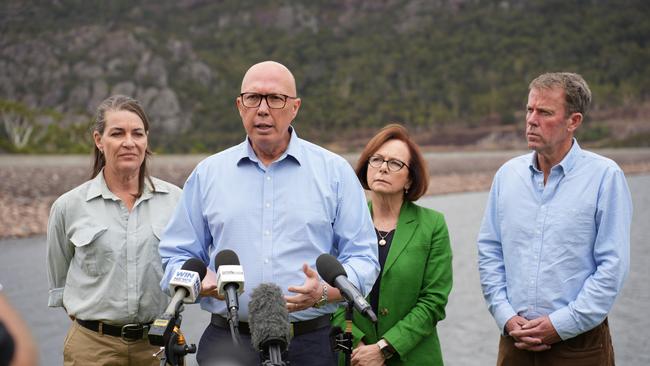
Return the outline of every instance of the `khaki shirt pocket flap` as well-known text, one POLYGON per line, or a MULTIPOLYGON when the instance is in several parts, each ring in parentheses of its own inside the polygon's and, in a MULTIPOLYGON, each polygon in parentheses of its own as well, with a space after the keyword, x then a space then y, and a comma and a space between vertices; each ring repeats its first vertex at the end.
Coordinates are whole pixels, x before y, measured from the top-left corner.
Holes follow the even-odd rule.
POLYGON ((162 238, 163 234, 165 230, 165 226, 153 225, 152 226, 152 230, 154 235, 158 240, 159 242, 162 238))
POLYGON ((107 231, 108 227, 86 227, 75 231, 70 240, 74 245, 76 247, 82 247, 87 245, 91 243, 98 237, 107 231))

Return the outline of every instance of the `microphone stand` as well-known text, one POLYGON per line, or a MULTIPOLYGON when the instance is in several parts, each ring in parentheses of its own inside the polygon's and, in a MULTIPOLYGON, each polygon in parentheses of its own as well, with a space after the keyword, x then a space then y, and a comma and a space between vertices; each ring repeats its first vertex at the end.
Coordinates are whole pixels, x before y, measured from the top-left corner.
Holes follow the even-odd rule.
POLYGON ((240 335, 238 326, 239 322, 236 308, 230 308, 227 313, 228 314, 227 318, 230 328, 232 339, 235 346, 239 347, 241 343, 240 335))
POLYGON ((167 340, 165 344, 163 357, 161 357, 161 366, 168 364, 174 366, 181 366, 185 365, 184 358, 188 353, 196 353, 197 349, 196 344, 187 344, 184 336, 180 329, 182 321, 182 317, 180 313, 183 309, 181 301, 174 310, 174 314, 170 322, 173 322, 174 325, 170 333, 166 335, 167 340))
POLYGON ((272 341, 267 343, 262 347, 265 348, 261 351, 262 361, 262 366, 285 366, 289 365, 289 361, 285 362, 282 359, 282 353, 280 350, 280 345, 272 341))
POLYGON ((343 352, 345 359, 345 366, 349 366, 351 363, 351 356, 353 345, 352 325, 353 313, 354 307, 353 302, 347 302, 345 314, 345 331, 341 332, 340 328, 337 327, 339 333, 333 336, 333 345, 334 351, 339 351, 343 352))

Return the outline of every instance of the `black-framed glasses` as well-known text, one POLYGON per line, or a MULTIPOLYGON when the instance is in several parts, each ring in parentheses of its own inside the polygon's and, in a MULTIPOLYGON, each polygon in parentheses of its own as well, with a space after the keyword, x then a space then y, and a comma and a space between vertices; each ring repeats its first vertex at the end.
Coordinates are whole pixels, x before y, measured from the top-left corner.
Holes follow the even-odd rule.
POLYGON ((288 99, 297 99, 297 97, 292 97, 287 95, 281 94, 266 94, 252 93, 241 93, 240 96, 243 105, 248 108, 256 108, 260 106, 263 99, 265 99, 267 104, 269 108, 274 109, 280 109, 284 108, 288 99))
POLYGON ((387 163, 388 170, 392 172, 396 172, 400 170, 406 166, 408 170, 409 166, 407 164, 397 159, 386 159, 379 155, 374 155, 369 158, 368 163, 371 166, 375 168, 380 168, 384 162, 387 163))

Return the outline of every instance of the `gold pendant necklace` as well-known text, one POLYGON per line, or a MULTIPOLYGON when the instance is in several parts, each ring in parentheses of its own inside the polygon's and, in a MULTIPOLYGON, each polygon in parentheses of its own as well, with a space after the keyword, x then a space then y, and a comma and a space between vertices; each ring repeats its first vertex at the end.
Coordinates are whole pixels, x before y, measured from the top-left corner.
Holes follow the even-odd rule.
POLYGON ((380 237, 380 241, 379 239, 378 243, 381 247, 382 246, 386 245, 387 242, 386 242, 385 238, 389 235, 390 231, 386 232, 386 234, 382 236, 380 231, 377 229, 376 228, 377 233, 380 237))

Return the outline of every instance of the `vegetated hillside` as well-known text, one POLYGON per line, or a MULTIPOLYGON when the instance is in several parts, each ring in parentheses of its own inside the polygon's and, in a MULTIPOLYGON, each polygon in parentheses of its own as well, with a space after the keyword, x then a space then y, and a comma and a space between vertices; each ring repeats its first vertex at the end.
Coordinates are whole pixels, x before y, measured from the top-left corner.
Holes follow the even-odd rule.
POLYGON ((243 73, 253 63, 268 59, 278 60, 294 70, 303 104, 295 125, 300 135, 335 148, 358 148, 376 129, 392 120, 407 124, 424 144, 516 146, 520 139, 528 81, 545 70, 581 72, 594 92, 594 107, 581 133, 584 140, 609 145, 648 145, 650 125, 646 119, 650 98, 650 2, 642 0, 616 1, 505 0, 501 1, 453 0, 221 1, 195 0, 171 1, 150 0, 134 3, 126 0, 100 1, 62 0, 49 2, 8 0, 0 13, 0 108, 4 116, 24 116, 13 130, 6 128, 0 132, 0 151, 53 152, 84 151, 89 143, 87 126, 98 103, 112 93, 130 94, 141 100, 153 121, 152 141, 157 150, 171 152, 200 152, 217 150, 241 141, 244 133, 234 106, 243 73))

